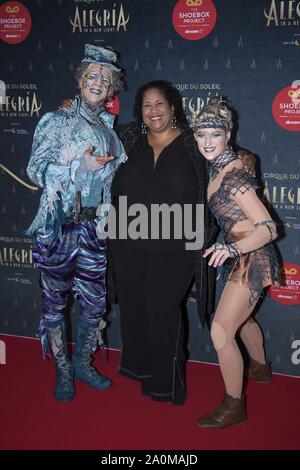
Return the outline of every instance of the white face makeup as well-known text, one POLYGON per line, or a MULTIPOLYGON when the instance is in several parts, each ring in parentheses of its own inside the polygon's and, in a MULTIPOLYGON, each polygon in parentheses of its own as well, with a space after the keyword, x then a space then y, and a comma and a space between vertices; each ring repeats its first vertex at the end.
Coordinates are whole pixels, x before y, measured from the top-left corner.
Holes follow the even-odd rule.
POLYGON ((142 114, 143 120, 146 125, 151 131, 156 132, 161 132, 171 127, 173 115, 173 107, 170 106, 165 96, 161 93, 159 89, 154 88, 148 90, 144 93, 142 107, 142 114))
POLYGON ((196 131, 194 135, 197 142, 198 148, 201 153, 207 160, 212 161, 221 154, 225 152, 228 141, 230 137, 230 133, 221 128, 201 128, 196 131))
POLYGON ((82 97, 92 106, 98 106, 102 104, 111 96, 112 80, 112 73, 110 68, 105 66, 94 64, 90 64, 85 73, 83 77, 79 82, 82 97))

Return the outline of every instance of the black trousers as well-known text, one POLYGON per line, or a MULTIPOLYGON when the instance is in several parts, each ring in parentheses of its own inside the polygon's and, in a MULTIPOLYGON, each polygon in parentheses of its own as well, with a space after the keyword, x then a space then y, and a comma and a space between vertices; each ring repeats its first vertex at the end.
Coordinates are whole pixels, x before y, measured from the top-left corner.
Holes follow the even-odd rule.
POLYGON ((116 280, 118 301, 120 309, 121 331, 123 346, 119 372, 130 378, 141 381, 143 393, 157 400, 169 400, 176 404, 184 403, 186 397, 185 376, 184 370, 185 358, 183 347, 183 326, 181 308, 181 304, 192 277, 194 265, 194 251, 160 252, 148 252, 132 249, 126 242, 115 241, 110 244, 114 264, 116 280))

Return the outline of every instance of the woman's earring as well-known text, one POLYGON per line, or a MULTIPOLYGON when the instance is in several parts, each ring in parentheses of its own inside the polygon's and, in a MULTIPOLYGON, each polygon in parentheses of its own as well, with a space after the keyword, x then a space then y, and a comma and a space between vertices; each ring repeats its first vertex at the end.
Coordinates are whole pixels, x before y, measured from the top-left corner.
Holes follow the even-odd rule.
POLYGON ((142 134, 147 134, 147 127, 146 125, 142 120, 141 127, 142 134))
POLYGON ((172 119, 172 123, 171 128, 176 129, 177 127, 177 121, 176 117, 173 117, 172 119))

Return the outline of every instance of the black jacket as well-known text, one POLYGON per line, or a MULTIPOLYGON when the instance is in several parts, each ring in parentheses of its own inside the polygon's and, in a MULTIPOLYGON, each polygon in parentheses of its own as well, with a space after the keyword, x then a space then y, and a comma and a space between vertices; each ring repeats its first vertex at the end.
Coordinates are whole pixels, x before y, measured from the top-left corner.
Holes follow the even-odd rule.
MULTIPOLYGON (((188 154, 192 161, 198 177, 198 198, 197 203, 205 204, 205 214, 204 218, 205 222, 204 245, 201 250, 195 251, 195 267, 194 271, 197 303, 201 325, 204 326, 209 315, 213 312, 214 306, 215 280, 215 269, 208 266, 207 259, 202 257, 203 250, 214 242, 218 230, 207 204, 207 185, 208 181, 207 170, 207 166, 205 160, 201 155, 199 151, 191 129, 187 124, 182 124, 181 128, 188 154)), ((136 121, 131 123, 117 126, 116 130, 124 146, 127 156, 133 148, 135 141, 141 136, 141 127, 136 121)))

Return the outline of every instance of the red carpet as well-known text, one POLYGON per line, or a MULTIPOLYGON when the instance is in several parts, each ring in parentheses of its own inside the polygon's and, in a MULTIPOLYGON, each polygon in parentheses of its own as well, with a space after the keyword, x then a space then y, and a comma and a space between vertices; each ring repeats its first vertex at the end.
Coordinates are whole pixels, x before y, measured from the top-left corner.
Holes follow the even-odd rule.
POLYGON ((109 362, 105 361, 98 351, 96 363, 100 370, 113 379, 114 385, 106 392, 98 392, 89 388, 86 384, 78 383, 75 401, 68 404, 59 404, 53 396, 54 380, 54 368, 52 360, 42 363, 39 342, 31 339, 0 335, 0 339, 6 342, 6 365, 0 365, 0 418, 1 426, 0 449, 12 450, 17 449, 93 449, 98 450, 113 449, 172 449, 176 450, 191 449, 300 449, 300 379, 275 375, 271 384, 257 384, 249 381, 247 389, 249 418, 246 423, 221 431, 208 431, 199 429, 196 425, 196 419, 216 405, 222 397, 223 389, 218 367, 201 363, 188 363, 187 374, 188 398, 184 406, 177 406, 167 403, 158 403, 140 394, 139 385, 117 374, 119 351, 109 351, 109 362))

